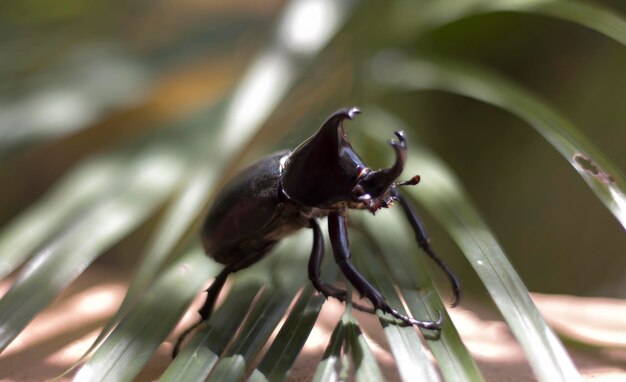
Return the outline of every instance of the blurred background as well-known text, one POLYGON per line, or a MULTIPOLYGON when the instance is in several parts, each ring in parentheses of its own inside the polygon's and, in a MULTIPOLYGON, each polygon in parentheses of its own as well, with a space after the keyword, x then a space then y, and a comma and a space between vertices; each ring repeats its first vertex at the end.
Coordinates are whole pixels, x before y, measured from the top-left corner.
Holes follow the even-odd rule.
MULTIPOLYGON (((6 223, 40 197, 71 167, 97 153, 143 142, 146 136, 176 129, 190 121, 211 129, 201 114, 234 87, 249 61, 273 32, 275 21, 284 4, 280 1, 105 3, 63 1, 50 8, 37 1, 7 2, 1 6, 0 119, 0 179, 4 185, 0 199, 0 222, 6 223)), ((626 295, 624 231, 568 165, 542 137, 508 112, 461 96, 434 91, 397 93, 378 101, 410 123, 422 143, 438 153, 456 171, 531 291, 624 297, 626 295)), ((440 54, 483 65, 511 79, 541 97, 576 124, 582 133, 621 169, 626 168, 626 50, 615 41, 573 23, 538 15, 505 12, 466 17, 408 38, 376 22, 376 14, 359 14, 334 50, 310 65, 297 83, 319 82, 318 86, 307 84, 309 90, 322 87, 325 79, 316 66, 335 66, 348 75, 339 87, 346 93, 338 105, 329 102, 329 95, 292 92, 303 100, 286 100, 289 110, 277 106, 273 111, 276 121, 293 121, 306 112, 316 115, 308 124, 283 126, 281 143, 259 145, 264 152, 294 146, 334 110, 349 105, 361 105, 369 95, 365 79, 357 77, 372 51, 384 44, 417 54, 440 54)), ((465 280, 470 271, 450 240, 437 239, 437 245, 465 280)), ((622 13, 626 10, 622 1, 594 1, 622 13)), ((434 237, 445 237, 429 217, 425 217, 434 237)))
MULTIPOLYGON (((368 119, 368 109, 381 107, 401 118, 407 126, 409 139, 433 151, 453 169, 530 292, 626 298, 626 237, 623 226, 549 141, 505 107, 496 107, 461 94, 435 90, 412 91, 401 87, 388 92, 372 74, 372 65, 385 65, 385 57, 439 58, 463 67, 481 68, 536 96, 540 103, 555 110, 579 130, 574 135, 593 146, 613 164, 620 179, 626 166, 626 51, 620 26, 604 23, 626 14, 626 3, 621 0, 586 1, 585 4, 604 7, 611 16, 599 22, 607 28, 603 32, 555 15, 548 2, 398 0, 385 3, 339 0, 331 12, 323 15, 328 30, 305 24, 323 11, 311 0, 301 15, 294 15, 296 26, 280 21, 289 2, 279 1, 55 1, 54 6, 37 0, 3 2, 0 6, 0 226, 14 236, 13 226, 27 215, 58 216, 47 229, 31 223, 20 228, 33 248, 26 247, 22 260, 4 264, 6 275, 16 276, 20 263, 68 227, 80 224, 90 207, 128 187, 123 170, 138 165, 132 160, 143 158, 145 166, 155 165, 160 178, 145 191, 155 195, 150 205, 91 261, 130 277, 166 213, 168 203, 189 184, 190 172, 207 168, 215 180, 202 194, 207 198, 234 170, 272 151, 293 147, 313 132, 330 113, 342 107, 362 106, 363 113, 347 130, 356 148, 374 168, 389 163, 389 153, 371 149, 358 121, 368 119), (69 175, 86 165, 77 182, 60 187, 69 175), (39 239, 29 239, 27 231, 41 229, 39 239), (254 83, 252 72, 267 75, 254 83), (241 89, 254 87, 244 98, 241 89)), ((437 251, 447 260, 463 281, 468 299, 485 303, 489 298, 480 280, 447 232, 432 215, 422 212, 437 251)), ((199 217, 206 204, 194 211, 199 217)))

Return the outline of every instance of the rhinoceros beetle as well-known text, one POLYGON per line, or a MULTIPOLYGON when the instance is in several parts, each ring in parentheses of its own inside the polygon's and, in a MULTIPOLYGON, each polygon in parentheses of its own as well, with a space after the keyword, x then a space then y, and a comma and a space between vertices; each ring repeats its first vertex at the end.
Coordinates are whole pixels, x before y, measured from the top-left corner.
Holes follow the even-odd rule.
POLYGON ((371 313, 377 310, 387 313, 406 324, 432 330, 440 329, 442 321, 441 313, 436 321, 421 321, 402 314, 388 305, 381 293, 366 280, 352 264, 349 246, 346 214, 349 209, 369 210, 372 214, 381 208, 390 207, 394 201, 398 201, 414 231, 419 247, 427 253, 447 275, 452 285, 454 295, 452 307, 459 302, 461 292, 458 278, 443 260, 436 255, 429 243, 429 238, 418 216, 399 190, 399 186, 416 185, 419 181, 418 175, 405 182, 395 183, 403 170, 407 154, 406 138, 402 131, 395 132, 397 139, 389 141, 396 154, 395 164, 388 168, 373 170, 366 166, 352 147, 344 131, 343 122, 360 113, 358 108, 339 110, 330 116, 316 133, 292 151, 279 152, 262 159, 241 172, 228 182, 217 196, 206 218, 201 232, 202 242, 206 253, 225 266, 208 289, 206 301, 199 311, 201 320, 181 335, 174 349, 175 356, 185 336, 208 318, 228 276, 259 261, 283 238, 301 228, 310 228, 313 232, 313 246, 308 265, 308 275, 313 285, 322 295, 344 301, 348 298, 346 291, 321 281, 320 269, 324 254, 324 242, 318 219, 328 216, 328 229, 336 263, 346 278, 362 296, 371 302, 372 307, 354 303, 354 308, 371 313))

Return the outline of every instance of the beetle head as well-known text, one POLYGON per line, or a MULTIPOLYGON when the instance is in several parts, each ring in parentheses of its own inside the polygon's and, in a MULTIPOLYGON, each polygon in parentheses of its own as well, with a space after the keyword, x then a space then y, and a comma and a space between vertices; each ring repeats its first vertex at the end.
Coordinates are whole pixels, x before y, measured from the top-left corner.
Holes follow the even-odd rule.
POLYGON ((373 212, 382 207, 387 207, 395 199, 396 187, 395 181, 402 172, 406 158, 407 145, 403 132, 395 132, 399 140, 390 142, 396 153, 396 161, 391 167, 377 170, 372 170, 367 167, 352 147, 345 133, 342 121, 353 118, 361 111, 355 107, 338 111, 330 116, 318 131, 294 150, 289 156, 284 166, 282 177, 282 190, 289 199, 305 206, 323 208, 336 208, 340 207, 357 208, 366 208, 373 212))
POLYGON ((405 182, 396 185, 395 180, 399 177, 403 170, 406 159, 407 151, 406 139, 403 131, 396 131, 395 134, 399 141, 393 140, 389 142, 395 151, 396 157, 394 164, 390 167, 377 170, 364 169, 358 177, 352 190, 352 198, 362 203, 362 208, 367 208, 373 213, 380 208, 389 206, 397 197, 397 185, 413 185, 420 181, 418 175, 405 182))

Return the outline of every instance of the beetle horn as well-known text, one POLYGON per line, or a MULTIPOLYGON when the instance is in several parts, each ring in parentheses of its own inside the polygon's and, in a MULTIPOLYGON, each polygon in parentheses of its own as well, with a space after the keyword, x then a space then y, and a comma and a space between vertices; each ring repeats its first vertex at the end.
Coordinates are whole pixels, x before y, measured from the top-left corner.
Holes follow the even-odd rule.
POLYGON ((357 115, 361 113, 360 109, 353 107, 352 108, 340 110, 335 113, 330 117, 326 121, 312 138, 318 140, 326 140, 326 141, 323 147, 337 147, 339 156, 341 148, 346 146, 351 147, 342 122, 346 119, 352 120, 357 115), (334 145, 330 144, 333 140, 334 145))
POLYGON ((396 153, 396 159, 394 163, 391 167, 372 171, 364 175, 362 179, 358 183, 356 192, 362 193, 365 198, 373 198, 378 197, 391 187, 395 180, 399 177, 403 170, 407 154, 407 148, 406 139, 403 131, 397 131, 394 133, 397 137, 399 141, 393 140, 388 141, 396 153))
POLYGON ((282 179, 283 192, 291 199, 305 205, 314 206, 326 205, 349 197, 354 182, 360 171, 366 167, 351 146, 343 126, 343 120, 352 119, 361 112, 358 108, 354 107, 335 112, 328 118, 317 132, 294 150, 290 155, 285 167, 282 179))

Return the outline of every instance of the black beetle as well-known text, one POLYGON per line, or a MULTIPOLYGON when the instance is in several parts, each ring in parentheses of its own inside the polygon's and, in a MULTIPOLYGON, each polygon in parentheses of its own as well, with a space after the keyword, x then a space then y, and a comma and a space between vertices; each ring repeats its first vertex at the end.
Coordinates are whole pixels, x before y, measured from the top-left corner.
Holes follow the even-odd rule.
POLYGON ((367 209, 374 214, 378 209, 390 207, 394 200, 399 202, 415 233, 418 244, 443 270, 451 281, 454 294, 453 307, 460 299, 460 284, 452 270, 433 252, 426 232, 416 213, 399 191, 398 186, 415 185, 420 181, 418 175, 405 182, 394 183, 402 173, 407 153, 406 139, 402 131, 394 132, 398 139, 389 141, 396 154, 396 161, 391 167, 378 170, 368 168, 353 149, 344 131, 343 121, 352 118, 361 111, 355 107, 338 111, 330 116, 318 131, 294 150, 276 153, 258 161, 230 180, 217 196, 206 218, 202 231, 202 241, 206 253, 225 266, 209 288, 205 303, 199 311, 202 320, 181 335, 174 349, 175 356, 184 337, 192 330, 208 318, 229 274, 250 266, 265 256, 277 242, 300 228, 306 227, 313 229, 314 243, 308 266, 309 278, 317 290, 326 297, 333 297, 345 302, 347 292, 320 281, 320 268, 324 254, 323 238, 317 219, 327 216, 329 233, 335 260, 344 275, 360 294, 372 303, 371 307, 353 304, 356 309, 372 313, 379 309, 407 324, 433 330, 440 329, 442 320, 441 313, 436 321, 420 321, 404 315, 389 306, 380 292, 371 285, 352 264, 348 241, 346 214, 348 209, 367 209))

